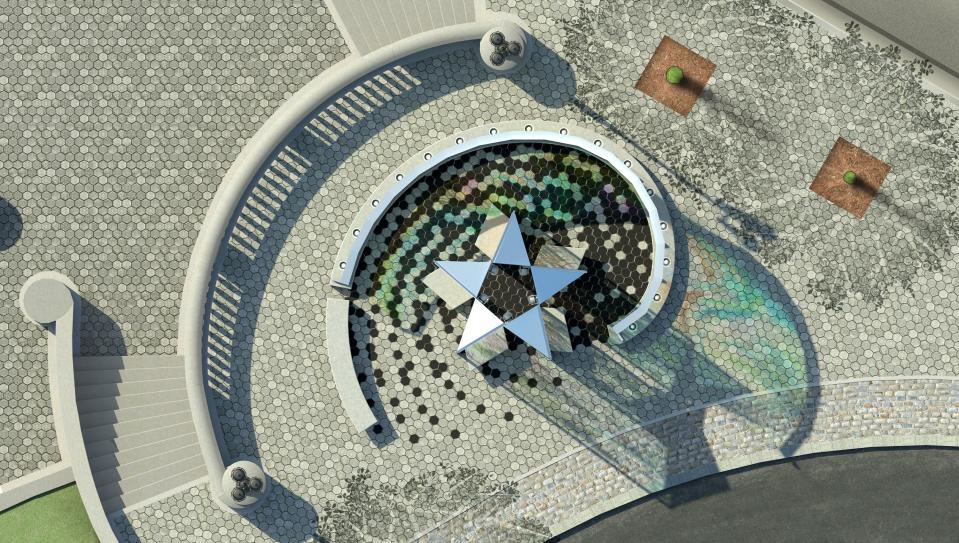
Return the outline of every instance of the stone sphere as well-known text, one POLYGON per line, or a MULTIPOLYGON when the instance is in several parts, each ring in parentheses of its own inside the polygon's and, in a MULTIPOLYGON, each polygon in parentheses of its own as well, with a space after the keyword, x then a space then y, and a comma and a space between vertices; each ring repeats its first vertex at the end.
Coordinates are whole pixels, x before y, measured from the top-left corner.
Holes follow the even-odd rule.
POLYGON ((231 496, 234 501, 239 502, 243 501, 246 497, 246 493, 242 488, 236 487, 231 490, 231 496))

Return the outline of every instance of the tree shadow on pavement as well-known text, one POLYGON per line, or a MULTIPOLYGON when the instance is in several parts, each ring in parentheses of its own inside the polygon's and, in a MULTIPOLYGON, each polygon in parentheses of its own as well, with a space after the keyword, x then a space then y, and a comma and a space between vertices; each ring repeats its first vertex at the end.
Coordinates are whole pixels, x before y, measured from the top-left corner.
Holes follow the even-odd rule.
MULTIPOLYGON (((655 492, 681 482, 719 471, 708 435, 708 411, 720 409, 764 429, 764 447, 777 449, 787 457, 806 439, 814 421, 819 394, 817 356, 802 315, 781 283, 747 252, 684 217, 673 206, 671 213, 676 234, 676 269, 672 290, 663 311, 643 333, 621 345, 594 343, 587 365, 582 356, 558 354, 553 362, 580 386, 562 385, 545 393, 504 382, 508 390, 647 492, 655 492), (629 431, 621 440, 616 435, 629 431)), ((510 356, 489 363, 503 374, 517 370, 510 366, 510 356)), ((677 506, 680 495, 661 494, 668 506, 677 506)), ((721 476, 710 488, 717 492, 724 490, 721 476)))
POLYGON ((22 235, 23 229, 23 220, 21 214, 14 205, 4 198, 0 197, 0 251, 4 251, 15 245, 22 235))

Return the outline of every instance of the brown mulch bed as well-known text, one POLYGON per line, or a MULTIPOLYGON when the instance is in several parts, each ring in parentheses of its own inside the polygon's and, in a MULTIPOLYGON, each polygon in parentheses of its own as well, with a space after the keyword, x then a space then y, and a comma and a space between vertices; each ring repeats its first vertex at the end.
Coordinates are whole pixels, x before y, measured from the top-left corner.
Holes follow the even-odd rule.
POLYGON ((865 212, 878 193, 879 189, 891 167, 879 159, 867 153, 843 138, 839 138, 830 152, 810 187, 811 190, 860 219, 864 217, 865 212), (843 174, 848 170, 854 171, 857 176, 856 182, 850 186, 843 181, 843 174))
POLYGON ((697 54, 666 35, 660 43, 636 84, 636 88, 680 114, 686 117, 696 102, 716 67, 714 63, 697 54), (684 71, 684 78, 681 83, 674 85, 665 80, 666 70, 672 66, 678 66, 684 71))

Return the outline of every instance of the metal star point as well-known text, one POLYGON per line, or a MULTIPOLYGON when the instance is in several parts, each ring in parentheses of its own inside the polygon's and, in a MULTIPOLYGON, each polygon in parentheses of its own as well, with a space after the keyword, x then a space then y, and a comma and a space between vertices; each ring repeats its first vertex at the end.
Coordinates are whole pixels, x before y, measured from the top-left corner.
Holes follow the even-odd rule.
MULTIPOLYGON (((545 265, 553 263, 542 251, 535 264, 531 263, 515 212, 507 219, 494 207, 476 244, 492 258, 488 261, 437 261, 435 265, 472 298, 472 305, 457 350, 461 352, 487 342, 485 351, 493 356, 506 349, 504 342, 492 340, 507 330, 548 358, 552 360, 551 337, 561 335, 557 328, 562 328, 566 338, 558 337, 556 342, 569 348, 569 339, 564 316, 560 310, 549 308, 545 310, 553 322, 547 326, 542 305, 583 275, 585 271, 577 269, 584 250, 552 247, 554 254, 558 251, 574 257, 569 262, 575 263, 576 268, 545 265), (531 282, 533 288, 523 296, 523 287, 531 282), (502 307, 519 308, 523 310, 516 314, 502 307)), ((434 278, 430 286, 437 290, 438 281, 434 278)))

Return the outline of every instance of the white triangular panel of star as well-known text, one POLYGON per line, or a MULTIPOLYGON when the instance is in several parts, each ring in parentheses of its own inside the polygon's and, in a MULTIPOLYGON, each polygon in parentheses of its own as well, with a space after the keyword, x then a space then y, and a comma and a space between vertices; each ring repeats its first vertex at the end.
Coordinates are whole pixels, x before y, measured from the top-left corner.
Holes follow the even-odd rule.
POLYGON ((457 350, 461 351, 481 340, 501 327, 504 323, 478 300, 474 299, 470 313, 457 350))

